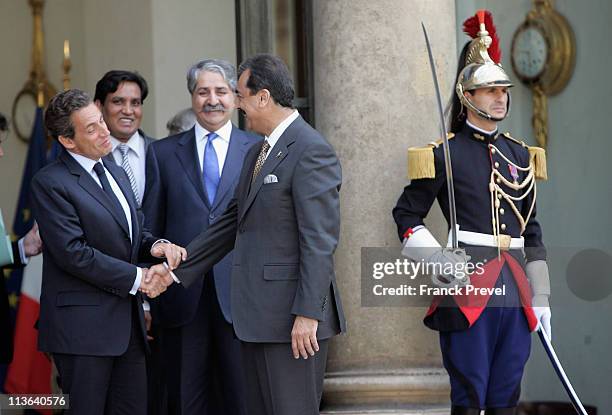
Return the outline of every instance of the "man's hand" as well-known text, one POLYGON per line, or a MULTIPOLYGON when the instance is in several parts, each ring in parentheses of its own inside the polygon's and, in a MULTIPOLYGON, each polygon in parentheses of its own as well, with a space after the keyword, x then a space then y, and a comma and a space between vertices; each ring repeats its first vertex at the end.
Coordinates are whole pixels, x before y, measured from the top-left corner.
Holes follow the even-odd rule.
POLYGON ((318 325, 318 320, 302 316, 296 316, 291 334, 293 355, 295 359, 299 359, 300 355, 305 359, 307 359, 308 355, 312 356, 319 351, 319 347, 316 336, 318 325))
POLYGON ((551 310, 548 301, 548 297, 543 295, 536 295, 532 300, 533 310, 536 318, 538 322, 538 327, 542 327, 551 342, 552 340, 551 315, 551 310))
POLYGON ((165 258, 171 271, 172 270, 176 269, 181 262, 187 259, 187 252, 184 248, 174 244, 170 243, 156 243, 151 249, 151 255, 157 258, 165 258))
POLYGON ((148 269, 143 269, 143 276, 139 290, 151 298, 155 298, 165 291, 169 285, 171 285, 173 281, 172 277, 162 264, 158 264, 148 269))
POLYGON ((466 264, 470 261, 471 257, 467 255, 464 249, 458 248, 444 248, 432 250, 433 254, 426 259, 426 264, 438 264, 441 271, 441 275, 431 275, 432 281, 436 286, 442 287, 465 286, 470 284, 470 277, 465 272, 466 268, 466 264))
POLYGON ((38 224, 35 222, 33 226, 29 232, 24 236, 23 245, 24 251, 26 256, 29 257, 37 255, 41 253, 42 249, 42 241, 38 233, 38 224))
POLYGON ((148 342, 155 339, 149 334, 151 329, 152 321, 152 316, 150 311, 144 311, 145 328, 146 328, 147 338, 148 342))

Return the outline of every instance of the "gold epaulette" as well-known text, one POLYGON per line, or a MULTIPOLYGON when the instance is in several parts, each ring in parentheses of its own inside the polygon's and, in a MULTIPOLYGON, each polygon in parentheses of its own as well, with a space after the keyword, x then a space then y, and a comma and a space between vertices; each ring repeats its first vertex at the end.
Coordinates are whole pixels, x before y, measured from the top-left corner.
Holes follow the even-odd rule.
POLYGON ((502 134, 506 138, 528 149, 530 157, 530 163, 533 163, 535 171, 534 172, 536 179, 541 180, 547 180, 546 154, 544 149, 540 147, 527 145, 524 141, 518 140, 514 138, 507 132, 502 134))
POLYGON ((536 179, 543 180, 547 180, 547 166, 545 149, 535 146, 528 146, 530 157, 530 163, 534 164, 535 171, 535 175, 536 179))
MULTIPOLYGON (((436 173, 435 170, 435 163, 433 150, 442 144, 443 140, 442 139, 430 143, 423 147, 412 147, 408 149, 408 175, 411 180, 427 178, 435 178, 436 173)), ((452 139, 454 136, 453 132, 447 134, 448 139, 452 139)))

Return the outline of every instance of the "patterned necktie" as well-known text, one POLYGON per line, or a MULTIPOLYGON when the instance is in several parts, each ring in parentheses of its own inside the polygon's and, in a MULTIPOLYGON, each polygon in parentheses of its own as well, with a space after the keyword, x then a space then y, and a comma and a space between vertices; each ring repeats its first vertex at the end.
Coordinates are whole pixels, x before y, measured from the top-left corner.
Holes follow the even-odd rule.
POLYGON ((267 140, 264 140, 264 142, 262 146, 255 165, 252 178, 251 185, 255 180, 255 179, 259 173, 266 159, 267 153, 270 148, 270 145, 267 140))
POLYGON ((207 135, 208 139, 205 148, 203 162, 203 180, 210 205, 214 202, 217 190, 220 180, 220 176, 218 158, 212 142, 219 136, 216 133, 212 132, 207 135))
POLYGON ((123 169, 127 175, 133 192, 138 206, 140 207, 141 203, 139 196, 138 186, 136 180, 135 176, 130 165, 128 156, 129 148, 127 144, 123 143, 118 146, 120 151, 122 155, 122 161, 121 165, 123 169))
POLYGON ((121 219, 127 230, 129 228, 126 216, 122 206, 117 196, 112 189, 103 166, 99 161, 94 166, 93 170, 97 174, 103 189, 106 194, 110 200, 116 211, 116 212, 121 219))

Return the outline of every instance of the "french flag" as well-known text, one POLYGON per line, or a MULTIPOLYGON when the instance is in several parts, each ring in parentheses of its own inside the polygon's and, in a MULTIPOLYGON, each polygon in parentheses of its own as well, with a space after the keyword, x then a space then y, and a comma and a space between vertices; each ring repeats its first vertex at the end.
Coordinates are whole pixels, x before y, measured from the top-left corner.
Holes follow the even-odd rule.
POLYGON ((42 273, 42 255, 30 258, 30 261, 24 271, 15 328, 13 360, 9 366, 4 388, 6 393, 15 394, 51 394, 51 362, 44 353, 38 351, 37 346, 38 331, 35 326, 38 319, 40 308, 40 297, 42 273))

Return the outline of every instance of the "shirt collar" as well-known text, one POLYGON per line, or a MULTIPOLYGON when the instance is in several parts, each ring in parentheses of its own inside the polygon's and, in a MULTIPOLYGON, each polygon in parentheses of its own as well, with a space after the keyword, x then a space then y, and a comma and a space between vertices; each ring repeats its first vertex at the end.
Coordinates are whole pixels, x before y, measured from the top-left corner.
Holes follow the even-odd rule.
MULTIPOLYGON (((138 129, 129 139, 125 144, 139 157, 144 153, 144 141, 140 136, 138 129)), ((112 149, 113 153, 120 144, 124 143, 112 136, 111 137, 112 149)))
MULTIPOLYGON (((232 125, 231 120, 228 120, 226 124, 225 124, 215 132, 218 136, 221 139, 227 143, 229 143, 231 136, 232 129, 232 125)), ((210 131, 200 125, 198 121, 195 124, 195 136, 198 141, 206 139, 210 131)))
POLYGON ((498 134, 498 130, 497 128, 491 131, 488 131, 478 127, 473 124, 468 120, 466 120, 466 127, 470 130, 469 135, 481 141, 488 140, 495 140, 498 134))
POLYGON ((93 169, 95 165, 99 162, 103 164, 101 160, 102 159, 94 160, 86 157, 67 150, 67 151, 81 166, 84 170, 90 174, 93 172, 93 169))
POLYGON ((298 110, 294 110, 291 114, 280 123, 277 126, 272 132, 269 137, 264 137, 272 149, 278 140, 293 121, 298 118, 299 114, 298 110))

